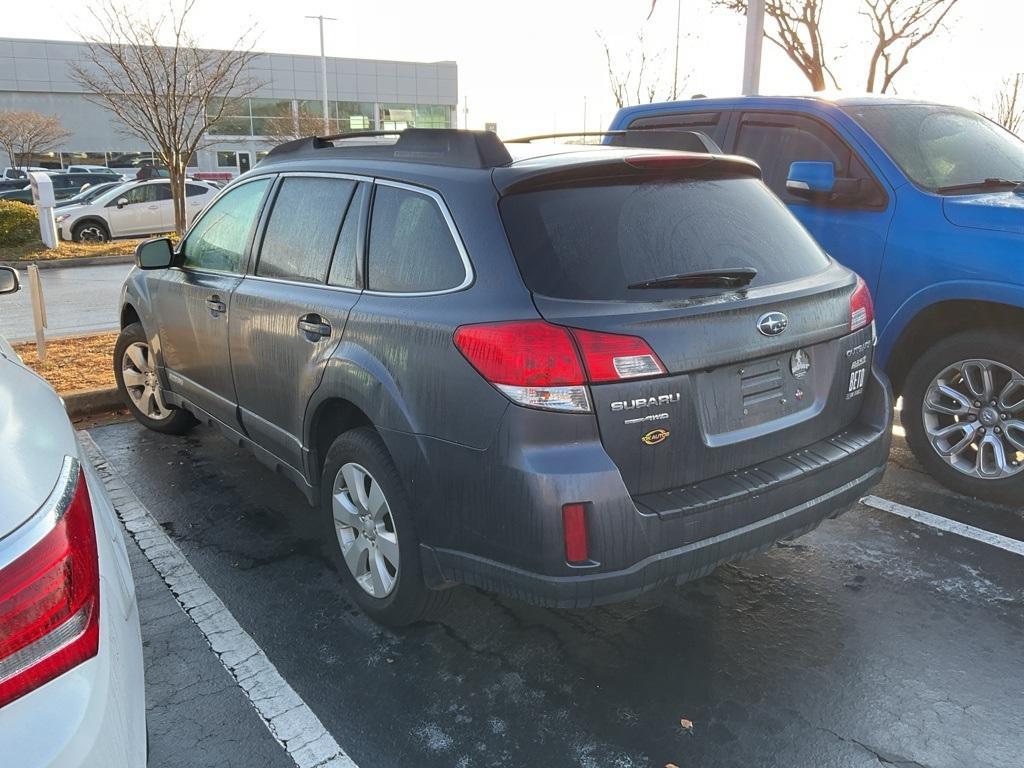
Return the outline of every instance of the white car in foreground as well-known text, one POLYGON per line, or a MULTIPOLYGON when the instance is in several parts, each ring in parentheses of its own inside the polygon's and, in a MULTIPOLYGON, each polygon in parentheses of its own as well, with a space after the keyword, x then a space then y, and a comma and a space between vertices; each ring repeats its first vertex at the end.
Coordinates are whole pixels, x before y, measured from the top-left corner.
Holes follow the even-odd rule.
MULTIPOLYGON (((143 236, 171 231, 174 227, 174 211, 170 182, 166 179, 155 179, 147 181, 129 182, 108 191, 86 204, 62 208, 55 217, 61 239, 81 241, 104 242, 114 238, 143 236)), ((191 222, 220 191, 212 185, 198 180, 187 180, 185 187, 187 224, 191 222)))
MULTIPOLYGON (((102 482, 81 452, 61 400, 49 385, 23 364, 5 340, 0 336, 0 765, 21 768, 144 767, 147 749, 143 664, 138 609, 124 539, 102 482)), ((0 267, 0 294, 17 290, 16 273, 0 267)))

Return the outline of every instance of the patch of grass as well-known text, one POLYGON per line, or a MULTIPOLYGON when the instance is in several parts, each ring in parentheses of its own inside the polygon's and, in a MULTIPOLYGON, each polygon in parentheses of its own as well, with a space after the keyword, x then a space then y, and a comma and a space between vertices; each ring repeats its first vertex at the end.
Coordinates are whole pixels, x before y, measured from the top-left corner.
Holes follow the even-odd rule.
POLYGON ((0 261, 37 261, 92 256, 108 256, 133 254, 140 240, 117 240, 105 243, 92 243, 61 241, 55 249, 49 249, 39 240, 20 245, 0 244, 0 261))
POLYGON ((34 342, 20 343, 12 346, 26 364, 46 379, 57 392, 63 394, 79 390, 115 386, 112 361, 113 351, 118 333, 108 333, 100 335, 57 339, 47 342, 47 358, 45 362, 38 361, 34 342))

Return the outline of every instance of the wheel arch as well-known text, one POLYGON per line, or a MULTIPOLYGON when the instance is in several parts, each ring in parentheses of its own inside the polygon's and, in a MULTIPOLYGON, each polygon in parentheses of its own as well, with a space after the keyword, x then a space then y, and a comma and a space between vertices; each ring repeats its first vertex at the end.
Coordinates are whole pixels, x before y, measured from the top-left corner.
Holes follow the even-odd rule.
POLYGON ((886 369, 896 392, 900 393, 910 370, 917 356, 941 339, 949 336, 951 332, 982 328, 1013 328, 1024 329, 1024 306, 984 299, 965 298, 936 301, 922 308, 910 318, 892 344, 887 356, 886 369))
POLYGON ((122 307, 120 315, 120 327, 122 330, 129 325, 135 323, 142 324, 141 317, 135 307, 131 302, 125 302, 122 307))
POLYGON ((327 452, 336 438, 343 433, 359 427, 374 426, 369 416, 353 402, 343 397, 330 397, 317 404, 310 418, 307 437, 309 473, 314 484, 318 483, 327 452))

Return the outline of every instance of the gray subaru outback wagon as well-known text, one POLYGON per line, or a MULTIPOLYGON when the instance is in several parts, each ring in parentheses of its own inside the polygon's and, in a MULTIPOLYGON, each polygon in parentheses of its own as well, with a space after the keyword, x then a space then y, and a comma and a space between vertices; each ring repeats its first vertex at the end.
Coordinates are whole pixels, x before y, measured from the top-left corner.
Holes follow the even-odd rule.
POLYGON ((174 250, 165 238, 145 242, 124 287, 114 373, 135 418, 156 431, 177 434, 199 421, 210 423, 296 483, 336 533, 339 570, 363 608, 381 623, 406 624, 437 608, 447 587, 463 583, 549 606, 585 606, 628 598, 659 585, 700 577, 719 565, 802 533, 844 510, 882 476, 890 441, 892 398, 886 379, 873 367, 873 309, 863 281, 827 256, 762 182, 754 162, 706 151, 503 142, 483 132, 409 129, 397 135, 312 138, 286 143, 220 193, 174 250))

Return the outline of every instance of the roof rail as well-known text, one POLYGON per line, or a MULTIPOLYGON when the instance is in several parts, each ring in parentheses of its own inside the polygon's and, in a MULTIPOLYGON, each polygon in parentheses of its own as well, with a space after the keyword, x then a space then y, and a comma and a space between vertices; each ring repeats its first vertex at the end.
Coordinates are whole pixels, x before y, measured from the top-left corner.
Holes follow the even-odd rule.
POLYGON ((543 139, 585 137, 609 137, 608 145, 638 148, 666 149, 714 154, 722 154, 722 149, 706 134, 698 131, 650 128, 619 130, 572 132, 534 135, 508 140, 504 143, 528 143, 543 139))
POLYGON ((283 143, 269 151, 267 158, 282 159, 317 153, 322 150, 331 150, 333 155, 344 158, 390 160, 424 163, 456 167, 485 169, 504 166, 512 163, 512 158, 502 142, 493 132, 452 129, 435 129, 407 128, 400 131, 369 131, 307 137, 283 143), (384 137, 398 137, 394 143, 357 141, 384 137))

